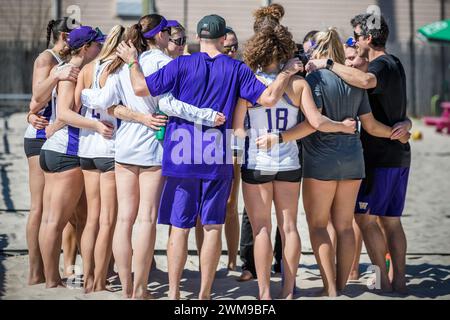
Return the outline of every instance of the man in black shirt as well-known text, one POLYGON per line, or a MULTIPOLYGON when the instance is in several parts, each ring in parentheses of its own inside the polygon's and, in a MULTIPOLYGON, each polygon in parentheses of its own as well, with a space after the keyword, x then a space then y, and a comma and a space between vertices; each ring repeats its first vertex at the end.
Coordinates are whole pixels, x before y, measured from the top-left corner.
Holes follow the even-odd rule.
POLYGON ((400 219, 404 207, 411 157, 410 147, 408 141, 410 135, 411 123, 406 114, 406 81, 404 69, 398 58, 386 52, 385 47, 389 32, 388 26, 382 16, 370 14, 362 14, 353 18, 351 22, 354 29, 354 37, 358 45, 358 55, 369 59, 368 73, 327 60, 311 60, 306 67, 308 72, 323 68, 328 68, 349 84, 368 90, 371 108, 374 116, 378 121, 393 127, 391 139, 373 137, 363 130, 361 134, 366 168, 366 179, 363 180, 356 204, 356 220, 361 229, 366 247, 373 264, 380 267, 381 289, 385 291, 395 290, 400 293, 406 293, 405 267, 406 253, 406 239, 400 219), (388 278, 385 261, 387 251, 391 254, 394 271, 394 277, 391 285, 388 278), (377 217, 379 217, 386 233, 388 248, 386 248, 382 232, 377 223, 377 217))

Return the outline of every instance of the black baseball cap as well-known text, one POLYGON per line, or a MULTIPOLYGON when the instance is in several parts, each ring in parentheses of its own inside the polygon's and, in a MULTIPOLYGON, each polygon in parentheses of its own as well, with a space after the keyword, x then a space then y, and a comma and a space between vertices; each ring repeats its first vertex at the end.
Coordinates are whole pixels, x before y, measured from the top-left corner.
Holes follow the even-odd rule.
POLYGON ((197 33, 200 38, 211 39, 215 39, 219 38, 223 36, 227 33, 226 23, 224 19, 218 15, 212 14, 214 15, 209 15, 204 17, 198 22, 197 27, 197 33))

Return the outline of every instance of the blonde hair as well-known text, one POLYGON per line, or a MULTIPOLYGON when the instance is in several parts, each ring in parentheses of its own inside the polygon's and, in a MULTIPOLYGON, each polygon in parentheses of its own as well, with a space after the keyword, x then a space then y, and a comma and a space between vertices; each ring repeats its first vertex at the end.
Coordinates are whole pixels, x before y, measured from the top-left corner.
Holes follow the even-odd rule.
POLYGON ((343 46, 336 28, 330 28, 326 31, 318 32, 315 36, 315 41, 316 43, 315 48, 312 54, 312 58, 328 58, 338 63, 343 64, 345 63, 345 54, 343 46))
POLYGON ((111 57, 115 52, 117 47, 120 43, 122 41, 125 30, 125 29, 126 28, 121 25, 115 25, 110 31, 96 60, 101 61, 111 57))

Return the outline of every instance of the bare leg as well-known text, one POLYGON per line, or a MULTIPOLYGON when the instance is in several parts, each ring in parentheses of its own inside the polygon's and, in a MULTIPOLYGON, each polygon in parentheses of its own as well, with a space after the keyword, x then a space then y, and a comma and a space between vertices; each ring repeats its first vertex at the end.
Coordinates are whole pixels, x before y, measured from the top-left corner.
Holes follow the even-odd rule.
POLYGON ((149 169, 140 169, 139 179, 140 199, 137 220, 137 235, 133 257, 134 275, 135 273, 134 281, 133 298, 138 299, 144 299, 148 297, 147 288, 148 280, 151 264, 153 258, 156 235, 156 223, 161 194, 164 182, 164 178, 161 176, 161 167, 153 167, 149 169))
POLYGON ((392 283, 392 286, 395 291, 405 295, 407 292, 405 273, 406 273, 406 259, 407 243, 405 234, 402 226, 400 217, 381 217, 382 224, 385 231, 390 254, 392 259, 393 266, 392 266, 394 275, 392 283))
POLYGON ((63 258, 64 269, 63 276, 66 277, 72 276, 74 272, 74 267, 76 263, 77 252, 78 248, 77 239, 77 227, 76 229, 77 224, 76 217, 75 213, 73 213, 65 227, 63 231, 63 238, 62 242, 63 258))
POLYGON ((182 274, 187 258, 188 249, 187 248, 188 238, 190 229, 184 229, 173 226, 170 235, 167 254, 168 260, 169 286, 169 291, 168 295, 169 299, 176 300, 180 299, 180 282, 182 274))
POLYGON ((354 258, 349 278, 349 280, 358 280, 360 276, 359 271, 360 258, 362 247, 362 237, 360 229, 358 225, 354 219, 353 220, 353 226, 355 237, 355 242, 356 244, 354 258))
POLYGON ((259 296, 261 300, 271 300, 270 287, 270 283, 271 265, 273 257, 273 249, 271 241, 271 211, 273 196, 273 187, 272 183, 258 184, 250 184, 243 182, 243 193, 247 212, 252 228, 254 240, 254 254, 256 271, 258 280, 259 296))
POLYGON ((40 236, 40 245, 44 266, 47 288, 60 286, 62 284, 59 272, 59 261, 62 239, 62 234, 63 230, 74 211, 82 193, 83 185, 83 177, 80 169, 77 168, 58 173, 53 173, 46 175, 46 180, 52 186, 50 204, 47 219, 42 221, 44 227, 40 236), (50 180, 47 179, 47 176, 51 176, 50 180))
POLYGON ((94 256, 95 263, 94 276, 94 291, 101 291, 106 289, 106 284, 108 272, 112 258, 112 242, 117 215, 117 198, 115 176, 114 170, 100 175, 100 184, 101 206, 98 235, 95 243, 94 256))
POLYGON ((331 215, 328 223, 327 226, 327 231, 329 234, 332 244, 333 249, 336 253, 337 245, 337 236, 335 228, 332 221, 331 217, 331 215))
POLYGON ((228 258, 228 270, 235 270, 238 251, 239 241, 239 221, 237 204, 240 184, 240 166, 236 162, 236 158, 234 158, 234 177, 233 181, 230 195, 228 200, 225 224, 225 237, 227 242, 228 258))
POLYGON ((198 217, 196 222, 195 231, 195 236, 197 249, 197 253, 199 258, 199 270, 201 267, 200 268, 201 263, 200 262, 201 250, 203 243, 204 240, 203 227, 201 223, 200 217, 198 217))
POLYGON ((284 285, 281 294, 281 298, 286 299, 292 299, 296 276, 299 265, 301 250, 301 245, 300 238, 297 227, 298 202, 300 189, 300 183, 274 181, 274 201, 277 215, 277 219, 283 246, 283 258, 282 258, 284 269, 284 285))
POLYGON ((337 187, 337 181, 322 181, 308 178, 304 179, 303 192, 303 201, 309 228, 311 244, 318 264, 321 272, 322 279, 324 286, 324 295, 335 297, 337 294, 336 282, 335 253, 327 228, 333 201, 337 187))
POLYGON ((83 276, 85 293, 89 293, 92 292, 94 284, 94 249, 99 227, 100 203, 100 172, 97 170, 83 170, 87 202, 87 220, 81 239, 81 254, 83 262, 83 276))
POLYGON ((124 298, 131 298, 133 293, 132 274, 132 230, 137 214, 139 203, 139 178, 138 176, 139 168, 135 166, 116 164, 115 169, 118 204, 118 216, 113 238, 113 252, 119 275, 122 287, 124 298))
POLYGON ((43 207, 45 179, 44 175, 39 163, 39 156, 34 156, 29 158, 28 157, 29 173, 29 185, 31 202, 30 205, 30 213, 27 222, 26 232, 28 252, 29 252, 29 267, 28 284, 33 285, 45 282, 44 272, 42 259, 39 246, 39 229, 41 224, 43 207))
POLYGON ((354 208, 361 181, 362 180, 344 180, 338 182, 335 196, 332 207, 332 217, 337 236, 337 240, 336 279, 337 290, 341 291, 345 288, 351 269, 354 257, 355 249, 355 242, 353 226, 354 212, 354 208))
POLYGON ((202 248, 200 260, 201 260, 201 286, 199 296, 199 300, 209 300, 210 298, 212 285, 214 280, 217 268, 221 253, 221 237, 222 229, 223 225, 204 225, 204 242, 202 248))
POLYGON ((383 235, 381 230, 377 222, 377 216, 368 214, 356 214, 355 219, 359 226, 362 234, 367 251, 371 260, 372 264, 378 266, 380 270, 380 276, 381 290, 387 292, 392 291, 392 287, 389 281, 387 274, 385 259, 386 252, 387 252, 383 235))

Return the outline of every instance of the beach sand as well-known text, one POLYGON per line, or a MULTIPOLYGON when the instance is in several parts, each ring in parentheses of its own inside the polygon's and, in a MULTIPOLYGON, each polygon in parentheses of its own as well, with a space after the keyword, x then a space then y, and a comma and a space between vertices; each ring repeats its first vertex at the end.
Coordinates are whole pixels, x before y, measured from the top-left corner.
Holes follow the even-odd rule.
MULTIPOLYGON (((424 136, 423 140, 411 142, 413 157, 405 211, 403 221, 408 243, 407 271, 409 295, 403 296, 392 294, 387 295, 368 288, 367 283, 371 283, 373 274, 365 272, 370 264, 367 254, 363 253, 360 268, 362 275, 361 280, 349 284, 344 294, 336 299, 450 299, 450 136, 437 134, 432 127, 426 127, 419 121, 414 121, 414 130, 421 130, 424 136)), ((28 172, 26 159, 23 153, 23 136, 26 113, 16 113, 0 120, 0 134, 3 138, 0 142, 0 169, 2 188, 0 199, 0 299, 121 299, 121 293, 117 278, 112 288, 116 292, 102 292, 85 295, 81 288, 65 289, 44 289, 43 285, 27 286, 28 257, 26 253, 25 227, 29 209, 28 172)), ((312 254, 303 206, 300 199, 298 225, 302 242, 303 253, 297 275, 297 299, 327 299, 315 297, 323 287, 315 259, 312 254)), ((213 299, 255 299, 257 292, 257 281, 241 283, 236 281, 240 270, 228 272, 226 268, 227 257, 222 255, 213 289, 213 299)), ((167 291, 167 260, 165 254, 167 238, 167 226, 158 226, 156 263, 158 268, 150 273, 149 288, 153 297, 164 299, 167 291)), ((182 298, 195 299, 198 293, 200 281, 198 269, 198 255, 189 255, 182 281, 182 298)), ((280 291, 280 274, 274 274, 272 281, 273 297, 280 291)), ((190 232, 189 249, 195 250, 194 232, 190 232)), ((242 194, 239 196, 239 212, 242 213, 243 205, 242 194)), ((226 251, 226 243, 224 239, 222 248, 226 251)), ((79 258, 77 263, 81 266, 79 258)))

